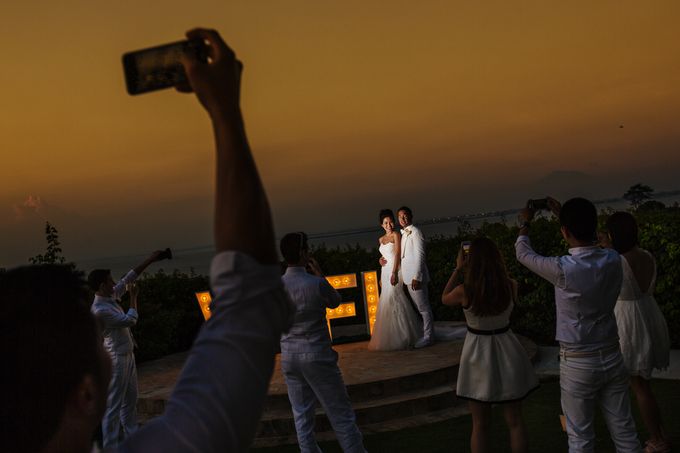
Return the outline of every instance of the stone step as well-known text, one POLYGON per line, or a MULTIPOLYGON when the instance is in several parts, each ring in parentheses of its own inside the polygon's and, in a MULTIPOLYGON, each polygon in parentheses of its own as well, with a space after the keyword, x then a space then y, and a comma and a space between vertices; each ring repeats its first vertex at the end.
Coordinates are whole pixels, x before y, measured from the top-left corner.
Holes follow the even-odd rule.
MULTIPOLYGON (((397 395, 393 395, 352 403, 357 418, 357 422, 361 429, 366 426, 412 417, 417 415, 440 411, 460 404, 461 400, 457 399, 455 393, 455 383, 448 384, 430 388, 407 391, 397 395)), ((295 434, 295 427, 292 412, 288 410, 278 409, 264 413, 259 427, 257 437, 286 437, 295 434)), ((317 406, 316 413, 316 432, 332 431, 331 425, 322 408, 317 406)))
MULTIPOLYGON (((438 387, 455 381, 458 371, 458 366, 457 365, 415 374, 402 376, 391 379, 347 385, 347 391, 353 404, 394 396, 402 395, 407 392, 422 390, 438 387)), ((292 410, 286 393, 269 394, 265 407, 265 413, 279 410, 292 410)))
MULTIPOLYGON (((469 413, 466 404, 456 404, 447 408, 426 413, 368 424, 360 426, 361 431, 364 436, 378 433, 389 432, 410 428, 427 425, 452 419, 469 413)), ((287 435, 283 435, 266 437, 257 437, 251 447, 258 448, 273 447, 281 445, 288 445, 297 443, 296 433, 293 432, 287 435)), ((335 432, 330 430, 315 433, 316 440, 322 442, 336 440, 335 432)))
MULTIPOLYGON (((455 385, 463 340, 451 341, 441 341, 430 347, 417 350, 378 352, 367 351, 366 342, 344 344, 334 347, 339 355, 339 365, 362 432, 368 434, 397 430, 447 420, 466 413, 467 407, 464 400, 456 398, 455 385)), ((138 414, 142 424, 162 413, 186 358, 186 353, 171 356, 139 366, 140 393, 138 403, 138 414)), ((280 363, 280 355, 277 355, 274 371, 268 391, 269 395, 255 444, 262 447, 296 443, 295 428, 280 363)), ((319 440, 331 440, 335 438, 329 422, 322 410, 318 409, 316 413, 316 428, 319 440)), ((537 347, 530 340, 517 336, 532 360, 536 357, 537 347)))

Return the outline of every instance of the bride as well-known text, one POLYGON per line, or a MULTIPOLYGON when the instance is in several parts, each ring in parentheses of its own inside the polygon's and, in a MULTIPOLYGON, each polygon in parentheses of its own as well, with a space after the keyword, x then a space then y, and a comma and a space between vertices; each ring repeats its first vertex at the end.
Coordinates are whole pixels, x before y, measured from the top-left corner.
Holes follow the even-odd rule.
POLYGON ((385 234, 379 238, 379 250, 386 263, 382 266, 381 277, 381 290, 376 318, 371 339, 368 345, 368 350, 398 350, 411 348, 419 337, 420 325, 420 320, 404 292, 400 269, 401 253, 401 234, 394 229, 395 221, 393 212, 387 208, 380 212, 381 227, 385 230, 385 234))

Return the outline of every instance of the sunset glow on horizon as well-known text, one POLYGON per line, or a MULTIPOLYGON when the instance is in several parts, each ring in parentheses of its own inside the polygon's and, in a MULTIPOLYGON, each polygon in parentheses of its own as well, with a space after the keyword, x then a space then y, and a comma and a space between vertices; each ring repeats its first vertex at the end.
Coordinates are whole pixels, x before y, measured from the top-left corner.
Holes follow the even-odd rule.
POLYGON ((1 19, 3 67, 0 78, 3 87, 0 135, 3 157, 0 188, 0 267, 20 264, 44 249, 42 230, 46 219, 57 226, 67 258, 98 257, 212 243, 213 140, 208 118, 194 97, 169 90, 132 97, 125 93, 121 59, 123 52, 179 40, 187 29, 200 25, 217 29, 245 63, 242 104, 251 145, 269 195, 278 233, 291 230, 324 231, 374 224, 379 208, 411 204, 417 218, 513 207, 542 190, 600 198, 619 196, 631 185, 641 181, 659 190, 680 189, 680 127, 680 3, 672 1, 541 2, 473 2, 453 1, 335 2, 213 1, 181 2, 97 3, 76 0, 60 3, 33 1, 5 5, 1 19), (573 184, 555 175, 576 175, 573 184))

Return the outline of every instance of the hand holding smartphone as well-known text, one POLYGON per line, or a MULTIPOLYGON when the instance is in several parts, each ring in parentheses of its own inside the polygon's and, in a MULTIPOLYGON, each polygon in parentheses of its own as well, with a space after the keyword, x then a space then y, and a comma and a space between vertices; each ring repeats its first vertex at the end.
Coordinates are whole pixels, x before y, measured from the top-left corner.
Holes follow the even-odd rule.
POLYGON ((471 245, 471 241, 463 241, 461 244, 461 245, 465 259, 469 254, 470 247, 471 245))

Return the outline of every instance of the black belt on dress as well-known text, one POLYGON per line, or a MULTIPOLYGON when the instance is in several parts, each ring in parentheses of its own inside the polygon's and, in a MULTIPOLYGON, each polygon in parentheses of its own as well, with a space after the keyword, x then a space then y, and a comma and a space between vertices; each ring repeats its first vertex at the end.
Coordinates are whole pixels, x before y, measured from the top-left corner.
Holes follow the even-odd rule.
POLYGON ((506 332, 510 329, 510 325, 509 324, 504 327, 499 329, 489 330, 481 330, 475 329, 469 326, 467 326, 467 330, 471 333, 478 335, 492 335, 501 334, 506 332))

